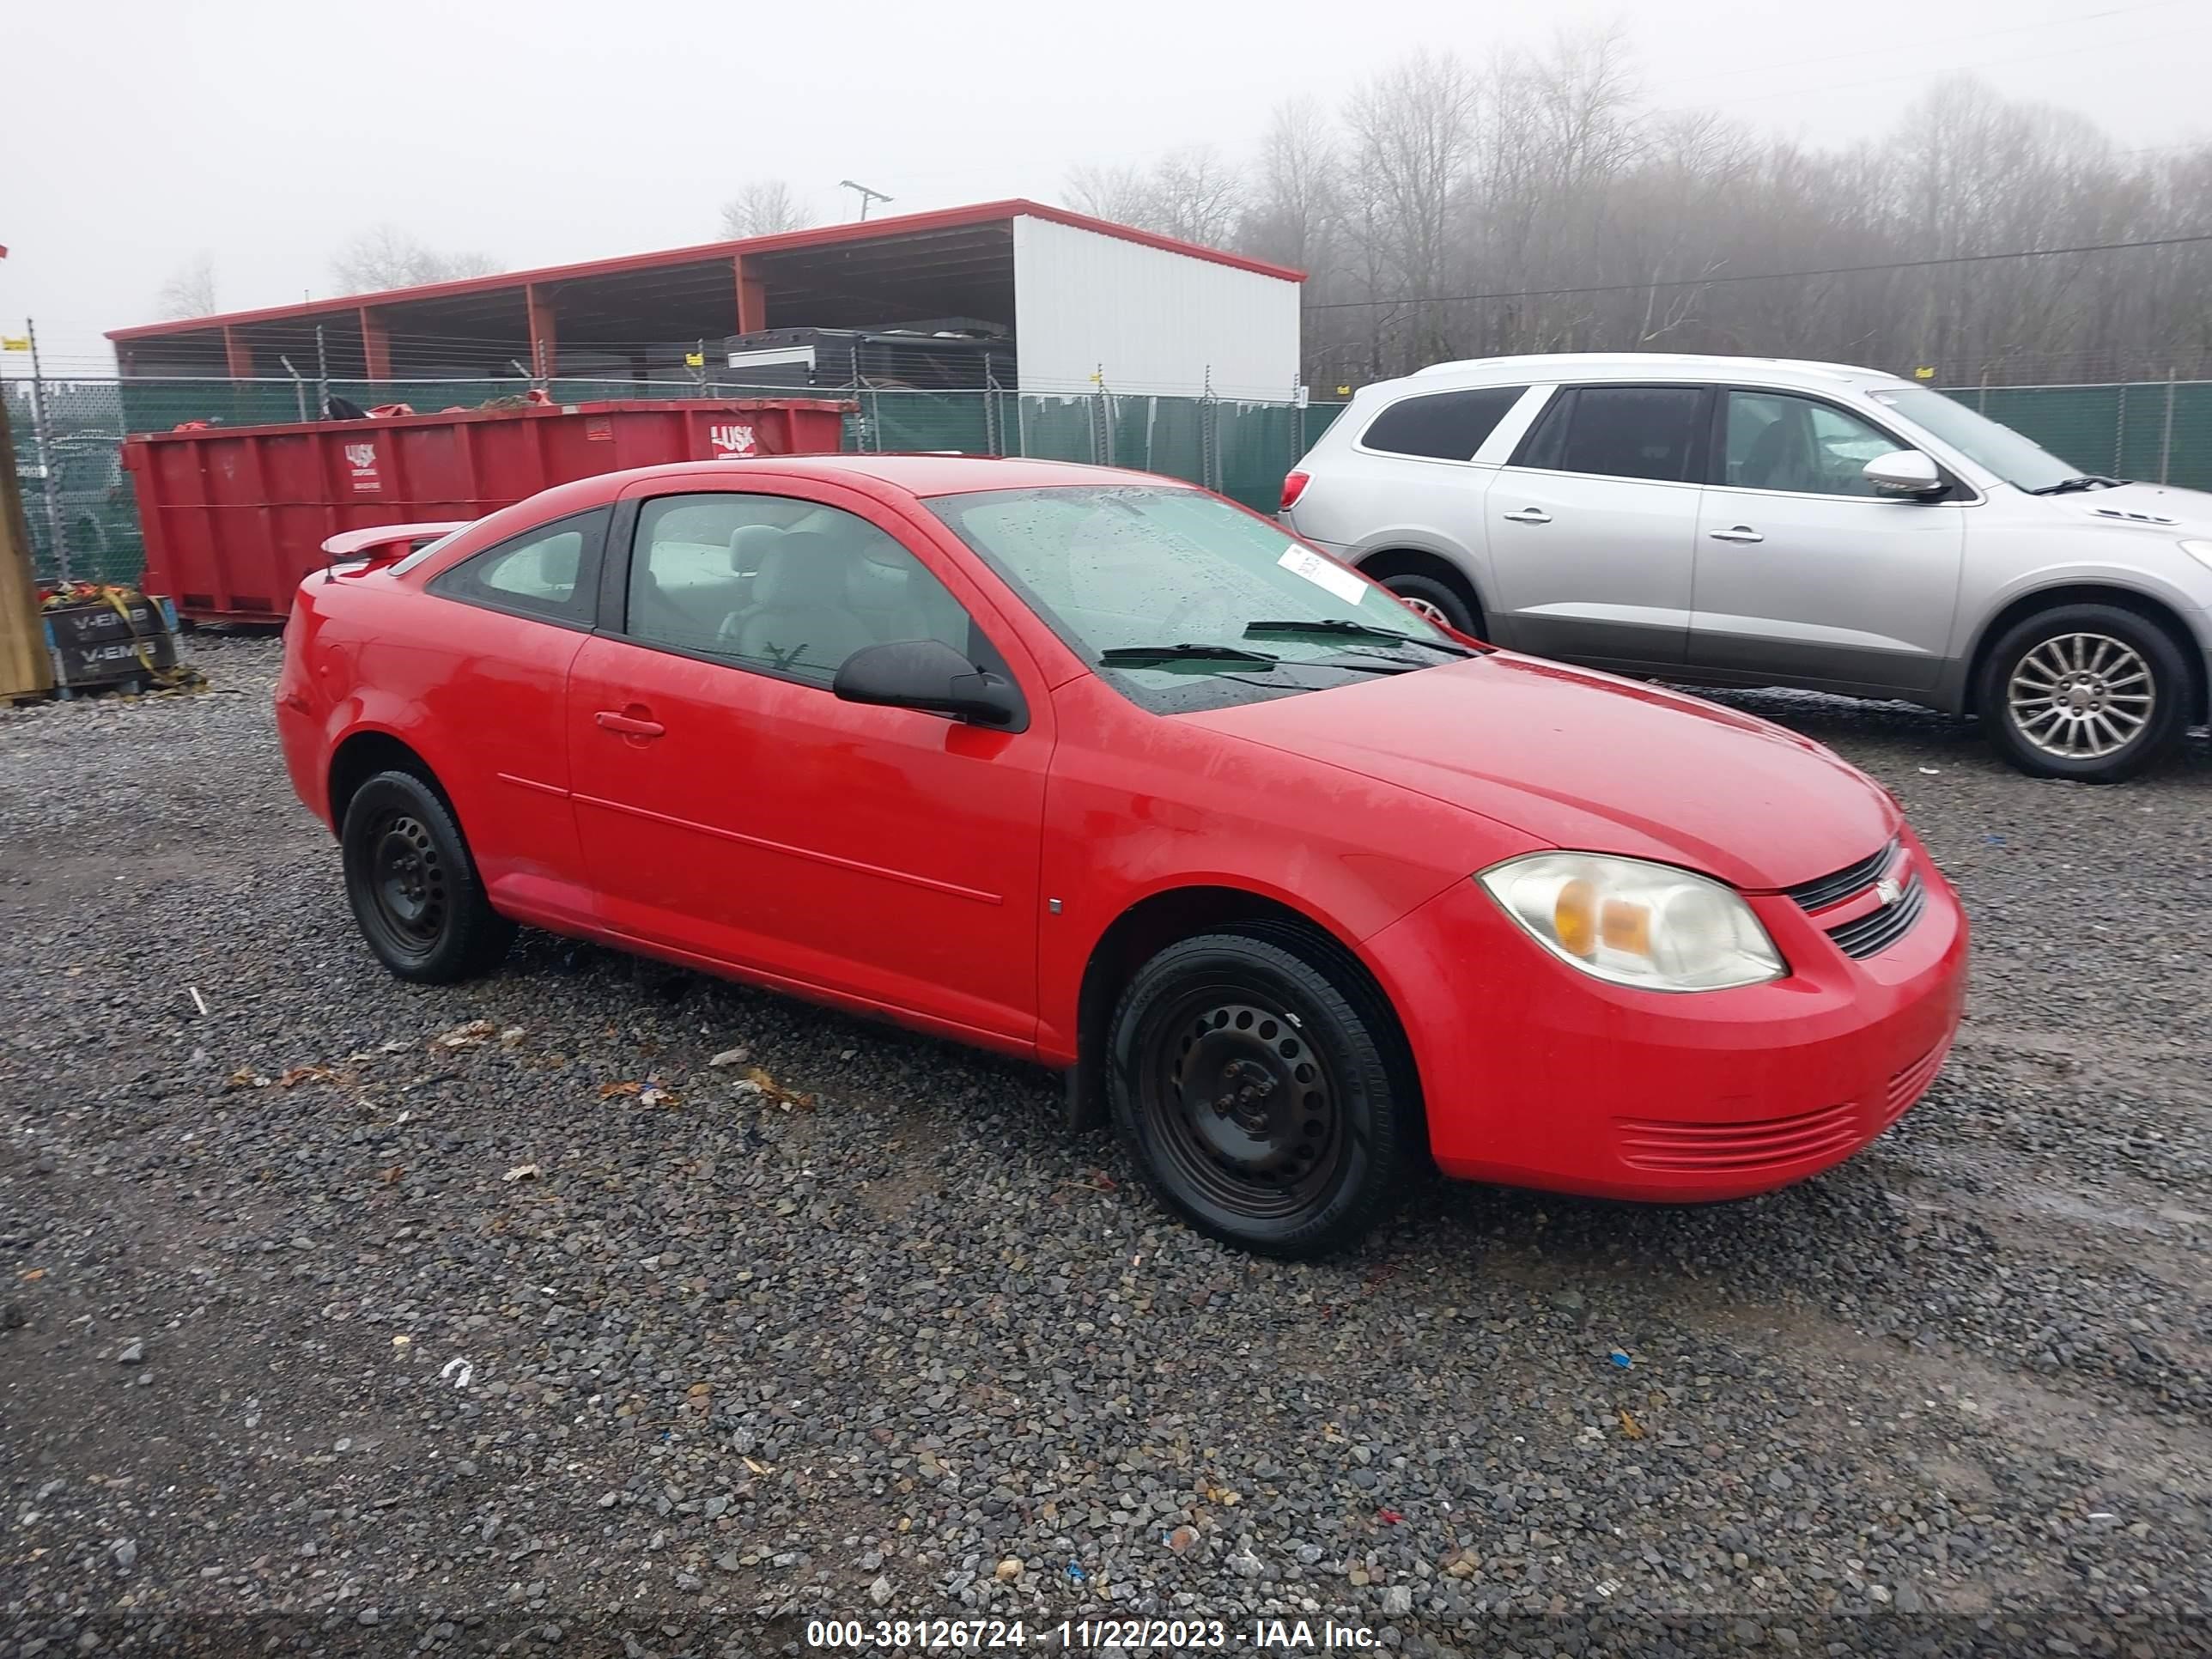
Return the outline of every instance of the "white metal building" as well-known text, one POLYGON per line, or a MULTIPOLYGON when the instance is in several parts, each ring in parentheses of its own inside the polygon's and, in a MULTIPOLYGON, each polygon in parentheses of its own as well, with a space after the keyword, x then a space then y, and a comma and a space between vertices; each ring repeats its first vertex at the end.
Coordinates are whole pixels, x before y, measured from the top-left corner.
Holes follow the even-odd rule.
POLYGON ((520 363, 535 375, 662 379, 681 374, 701 342, 782 330, 891 330, 969 319, 1010 337, 1020 392, 1053 397, 1094 390, 1191 397, 1207 389, 1226 399, 1290 403, 1298 387, 1300 272, 1030 201, 1018 199, 112 331, 126 377, 216 375, 242 380, 277 374, 280 358, 320 363, 330 378, 380 382, 512 374, 520 363))

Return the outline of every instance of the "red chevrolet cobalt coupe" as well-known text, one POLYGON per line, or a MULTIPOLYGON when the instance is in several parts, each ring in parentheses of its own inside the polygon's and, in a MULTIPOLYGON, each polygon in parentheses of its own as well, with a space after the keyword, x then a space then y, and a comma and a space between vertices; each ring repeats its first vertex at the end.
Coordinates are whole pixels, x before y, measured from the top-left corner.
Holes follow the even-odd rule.
POLYGON ((1370 1226, 1423 1147, 1452 1176, 1636 1200, 1704 1201, 1775 1188, 1849 1157, 1911 1104, 1935 1077, 1960 1018, 1968 941, 1957 898, 1883 790, 1814 742, 1694 699, 1492 649, 1424 621, 1382 589, 1218 496, 1164 478, 1048 462, 931 456, 829 456, 669 465, 563 484, 395 559, 388 551, 305 580, 289 623, 276 717, 298 793, 336 832, 360 930, 394 974, 437 983, 487 969, 521 922, 616 945, 1029 1058, 1067 1072, 1071 1121, 1108 1112, 1163 1201, 1201 1231, 1257 1251, 1300 1257, 1347 1245, 1370 1226))

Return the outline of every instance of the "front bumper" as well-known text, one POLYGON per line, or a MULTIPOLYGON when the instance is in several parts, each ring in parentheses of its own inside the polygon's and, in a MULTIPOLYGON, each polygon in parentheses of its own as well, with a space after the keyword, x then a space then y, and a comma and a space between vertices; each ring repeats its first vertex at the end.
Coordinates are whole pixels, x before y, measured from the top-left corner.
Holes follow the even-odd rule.
POLYGON ((1905 858, 1927 886, 1924 904, 1911 929, 1874 956, 1853 960, 1792 900, 1777 894, 1748 899, 1792 968, 1785 979, 1729 991, 1668 994, 1618 987, 1579 973, 1531 941, 1472 880, 1460 884, 1366 941, 1367 956, 1403 1019, 1421 1078, 1433 1156, 1444 1172, 1462 1178, 1613 1198, 1692 1202, 1742 1196, 1788 1184, 1851 1156, 1924 1093, 1947 1054, 1963 1009, 1969 932, 1955 893, 1908 831, 1905 858))

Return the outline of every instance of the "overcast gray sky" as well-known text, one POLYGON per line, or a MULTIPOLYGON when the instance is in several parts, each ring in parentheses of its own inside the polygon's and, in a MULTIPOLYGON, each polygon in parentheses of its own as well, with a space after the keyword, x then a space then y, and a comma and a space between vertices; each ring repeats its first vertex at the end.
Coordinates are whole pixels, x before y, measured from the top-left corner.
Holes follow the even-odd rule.
POLYGON ((208 252, 226 311, 331 294, 331 255, 354 233, 387 221, 438 248, 479 248, 512 269, 713 240, 720 202, 749 178, 785 178, 818 219, 851 216, 848 176, 892 194, 891 213, 1016 195, 1055 199, 1078 161, 1140 161, 1186 143, 1246 152, 1278 100, 1304 91, 1334 100, 1364 74, 1419 43, 1480 59, 1501 44, 1541 44, 1553 28, 1626 24, 1650 104, 1708 106, 1824 143, 1879 133, 1935 73, 1970 68, 2005 94, 2040 98, 2094 117, 2124 146, 2161 146, 2212 132, 2203 100, 2212 56, 2212 8, 2200 0, 1860 0, 1854 6, 1777 6, 1769 0, 1556 0, 1545 9, 1446 0, 1273 0, 1265 5, 1135 0, 1084 9, 1012 0, 714 4, 703 0, 457 0, 337 5, 325 0, 73 0, 11 6, 1 31, 0 334, 33 316, 53 368, 86 372, 110 362, 102 331, 156 319, 155 291, 172 270, 208 252))

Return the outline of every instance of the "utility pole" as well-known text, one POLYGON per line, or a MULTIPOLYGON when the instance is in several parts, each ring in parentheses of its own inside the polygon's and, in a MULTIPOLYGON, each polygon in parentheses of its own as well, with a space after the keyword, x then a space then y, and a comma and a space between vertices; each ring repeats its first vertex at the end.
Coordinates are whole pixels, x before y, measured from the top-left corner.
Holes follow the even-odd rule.
POLYGON ((871 202, 890 203, 893 198, 890 196, 848 179, 840 181, 840 187, 854 190, 860 197, 859 219, 863 222, 866 220, 871 202))

